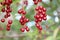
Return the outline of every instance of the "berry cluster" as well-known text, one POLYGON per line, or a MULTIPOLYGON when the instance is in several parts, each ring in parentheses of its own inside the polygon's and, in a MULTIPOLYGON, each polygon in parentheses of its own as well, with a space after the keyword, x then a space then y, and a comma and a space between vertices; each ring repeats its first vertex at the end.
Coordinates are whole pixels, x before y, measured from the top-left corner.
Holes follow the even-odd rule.
MULTIPOLYGON (((5 23, 3 22, 5 22, 5 18, 11 17, 10 16, 10 12, 11 14, 12 10, 10 6, 12 4, 12 0, 4 0, 4 1, 0 3, 3 7, 4 6, 5 7, 1 9, 1 11, 7 13, 5 14, 3 19, 1 19, 1 22, 5 23)), ((7 29, 5 29, 9 31, 10 29, 11 23, 12 25, 12 20, 8 20, 7 29)))
POLYGON ((6 30, 9 31, 12 23, 12 20, 8 20, 8 24, 7 25, 6 30))
POLYGON ((26 30, 28 32, 30 29, 29 30, 28 26, 24 26, 26 27, 20 29, 22 33, 23 32, 26 30))
POLYGON ((42 2, 42 0, 33 0, 34 4, 36 5, 40 2, 42 2))
POLYGON ((21 14, 22 14, 22 15, 19 21, 21 24, 21 26, 22 24, 25 28, 23 28, 20 29, 23 33, 25 30, 26 29, 26 31, 29 31, 29 29, 26 25, 26 27, 24 26, 28 21, 29 23, 29 19, 28 19, 25 17, 26 11, 22 9, 18 10, 18 13, 21 14))
POLYGON ((28 20, 25 16, 22 16, 19 21, 21 24, 22 25, 23 25, 28 22, 29 22, 29 18, 28 20))
POLYGON ((35 8, 36 11, 36 15, 34 16, 36 24, 36 26, 38 29, 42 30, 41 26, 40 27, 39 22, 42 22, 42 20, 46 20, 47 19, 46 16, 47 16, 46 13, 46 8, 43 7, 43 6, 39 6, 35 8), (40 28, 41 28, 41 29, 40 29, 40 28))

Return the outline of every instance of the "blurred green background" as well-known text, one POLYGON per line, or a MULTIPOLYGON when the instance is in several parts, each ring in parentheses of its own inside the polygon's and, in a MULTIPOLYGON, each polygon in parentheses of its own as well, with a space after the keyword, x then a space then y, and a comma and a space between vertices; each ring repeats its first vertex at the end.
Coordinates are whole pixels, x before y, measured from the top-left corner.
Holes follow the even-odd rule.
MULTIPOLYGON (((5 23, 2 23, 0 22, 0 28, 4 28, 4 30, 0 30, 0 40, 60 40, 60 0, 42 0, 42 2, 38 4, 44 6, 47 9, 47 12, 46 13, 47 13, 47 20, 46 21, 42 21, 42 23, 41 24, 43 28, 43 29, 41 33, 38 32, 38 29, 35 26, 34 24, 36 24, 34 23, 34 10, 36 8, 36 5, 34 5, 32 0, 28 0, 28 6, 24 8, 26 10, 27 14, 26 14, 26 17, 31 21, 27 23, 27 26, 30 28, 30 31, 28 32, 25 31, 25 32, 22 33, 19 29, 23 26, 19 23, 19 21, 18 21, 21 16, 21 15, 18 14, 17 11, 22 7, 22 3, 21 4, 18 4, 24 0, 13 0, 13 2, 11 6, 12 9, 13 10, 11 14, 12 16, 10 17, 10 19, 13 19, 13 23, 11 27, 11 30, 10 31, 6 31, 6 22, 5 23)), ((1 18, 3 18, 3 16, 1 16, 2 14, 5 14, 1 12, 1 8, 4 8, 2 6, 0 6, 0 20, 1 20, 1 18)), ((0 0, 1 3, 3 0, 0 0)), ((6 21, 7 21, 7 20, 6 21)))

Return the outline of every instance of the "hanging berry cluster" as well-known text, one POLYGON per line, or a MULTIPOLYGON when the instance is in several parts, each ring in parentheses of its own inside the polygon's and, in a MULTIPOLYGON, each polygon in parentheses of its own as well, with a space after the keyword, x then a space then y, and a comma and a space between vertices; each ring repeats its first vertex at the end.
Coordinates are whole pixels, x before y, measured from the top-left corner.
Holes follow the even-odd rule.
MULTIPOLYGON (((42 2, 42 0, 33 0, 34 4, 37 5, 37 7, 35 9, 35 17, 34 15, 35 20, 35 24, 38 30, 41 31, 42 30, 42 26, 39 24, 43 21, 41 20, 46 20, 47 19, 46 16, 46 8, 45 8, 42 6, 38 6, 37 4, 40 2, 42 2)), ((26 5, 28 5, 28 0, 24 0, 23 3, 24 4, 22 8, 18 10, 18 14, 22 15, 20 19, 19 20, 20 24, 24 27, 19 29, 21 30, 19 31, 24 32, 26 29, 27 33, 30 29, 29 29, 27 25, 26 27, 26 23, 30 21, 28 20, 30 19, 26 18, 26 11, 24 9, 24 5, 28 6, 26 5)), ((3 16, 5 17, 1 19, 1 23, 2 21, 4 23, 6 18, 10 17, 11 16, 10 12, 11 14, 12 10, 10 6, 11 6, 12 2, 12 0, 4 0, 4 1, 0 3, 3 7, 4 6, 1 10, 1 11, 7 13, 3 16)), ((13 21, 12 20, 8 20, 8 24, 5 26, 7 26, 6 29, 8 32, 10 29, 11 25, 13 21)))
MULTIPOLYGON (((11 16, 10 14, 12 11, 11 7, 9 6, 12 4, 12 0, 4 0, 4 1, 0 3, 3 7, 4 6, 5 7, 1 9, 1 11, 7 13, 3 16, 5 17, 1 19, 1 22, 5 22, 5 18, 7 18, 11 16)), ((9 31, 12 23, 12 20, 8 20, 8 25, 7 23, 6 27, 7 25, 6 30, 9 31)))
POLYGON ((33 0, 34 4, 36 5, 40 2, 42 2, 42 0, 33 0))
POLYGON ((28 26, 24 25, 28 22, 30 22, 28 21, 30 20, 25 17, 26 11, 22 9, 21 9, 17 11, 19 12, 17 13, 21 14, 22 14, 22 15, 19 21, 21 24, 21 25, 25 26, 19 30, 23 31, 22 32, 26 31, 24 30, 28 31, 29 31, 29 30, 28 26))
POLYGON ((42 28, 40 24, 39 26, 39 22, 42 22, 42 20, 46 20, 47 19, 46 16, 46 8, 43 7, 43 6, 39 6, 35 8, 36 13, 34 17, 35 19, 36 27, 40 30, 42 30, 42 28))

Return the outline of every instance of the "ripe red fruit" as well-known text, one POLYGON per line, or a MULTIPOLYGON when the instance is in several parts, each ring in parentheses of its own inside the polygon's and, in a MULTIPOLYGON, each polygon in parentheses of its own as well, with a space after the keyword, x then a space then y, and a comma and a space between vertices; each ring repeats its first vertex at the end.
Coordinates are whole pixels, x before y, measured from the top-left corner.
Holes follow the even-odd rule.
POLYGON ((12 0, 9 0, 9 3, 12 3, 12 0))
POLYGON ((8 24, 12 24, 12 20, 8 20, 8 24))
POLYGON ((29 30, 28 26, 25 26, 26 31, 28 32, 30 29, 29 30))
POLYGON ((39 9, 39 7, 36 7, 35 10, 38 11, 39 9))
POLYGON ((43 17, 43 20, 47 20, 47 18, 45 17, 43 17))
POLYGON ((37 5, 39 3, 36 1, 34 1, 34 4, 37 5))
POLYGON ((6 6, 7 9, 10 9, 10 6, 6 6))
POLYGON ((8 18, 8 16, 6 15, 4 15, 4 18, 8 18))
POLYGON ((5 19, 1 19, 1 22, 5 22, 5 19))
POLYGON ((3 9, 0 11, 5 12, 5 8, 1 8, 3 9))
POLYGON ((43 6, 38 7, 41 9, 39 10, 43 10, 43 6))
POLYGON ((7 27, 6 30, 9 31, 10 31, 10 27, 7 27))
POLYGON ((17 13, 21 14, 23 10, 21 9, 17 11, 19 12, 17 13))
POLYGON ((35 22, 38 23, 39 22, 36 18, 35 22))
POLYGON ((9 17, 11 16, 10 13, 5 14, 9 17))
POLYGON ((22 13, 24 16, 26 13, 26 11, 23 10, 22 13))
POLYGON ((21 28, 20 31, 23 32, 26 30, 23 28, 21 28))
POLYGON ((11 24, 7 24, 7 27, 11 27, 11 24))
POLYGON ((43 11, 46 12, 46 8, 43 8, 43 11))

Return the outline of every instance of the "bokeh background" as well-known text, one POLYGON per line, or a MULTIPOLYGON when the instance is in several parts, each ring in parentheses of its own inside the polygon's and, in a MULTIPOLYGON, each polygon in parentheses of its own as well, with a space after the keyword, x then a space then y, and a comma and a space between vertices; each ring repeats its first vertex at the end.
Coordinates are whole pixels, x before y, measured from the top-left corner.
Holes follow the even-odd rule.
MULTIPOLYGON (((19 29, 22 27, 18 20, 21 18, 21 15, 20 15, 16 12, 21 8, 23 4, 22 3, 23 0, 13 0, 13 2, 11 6, 11 7, 13 10, 11 14, 11 18, 10 16, 8 19, 7 18, 5 23, 0 22, 0 40, 60 40, 60 0, 42 0, 42 2, 38 4, 44 6, 47 10, 46 14, 47 12, 47 20, 46 21, 42 21, 42 23, 41 24, 43 29, 42 32, 39 32, 37 28, 35 27, 34 16, 35 13, 34 10, 36 8, 36 4, 35 6, 32 0, 28 0, 28 6, 23 9, 25 9, 27 13, 26 16, 26 17, 31 21, 26 24, 30 29, 29 33, 28 31, 27 33, 26 31, 22 33, 19 29), (6 31, 6 24, 7 20, 8 20, 11 19, 13 20, 13 25, 12 23, 11 30, 10 31, 6 31), (2 29, 2 30, 1 31, 1 29, 2 29)), ((3 13, 1 12, 1 8, 3 8, 0 4, 0 21, 2 17, 3 19, 3 17, 5 13, 3 13)), ((3 0, 0 0, 1 3, 3 0)))

